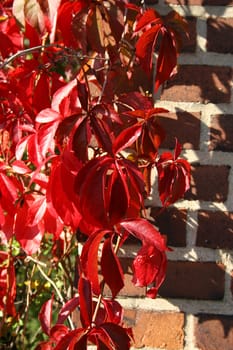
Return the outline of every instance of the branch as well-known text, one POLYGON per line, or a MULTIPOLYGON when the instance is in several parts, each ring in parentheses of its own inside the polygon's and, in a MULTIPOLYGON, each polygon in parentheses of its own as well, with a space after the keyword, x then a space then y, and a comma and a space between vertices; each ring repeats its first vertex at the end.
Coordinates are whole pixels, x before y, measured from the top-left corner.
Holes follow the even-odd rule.
MULTIPOLYGON (((52 279, 49 278, 41 267, 40 265, 42 265, 37 260, 32 258, 33 257, 28 256, 27 259, 32 261, 37 264, 37 267, 42 276, 50 283, 56 292, 60 301, 63 304, 61 305, 65 305, 65 301, 61 293, 52 279)), ((75 329, 74 325, 70 316, 68 316, 68 321, 71 329, 73 330, 75 329)))
MULTIPOLYGON (((0 69, 2 69, 17 58, 21 56, 25 56, 26 55, 34 52, 44 50, 42 49, 53 47, 58 48, 72 52, 73 50, 67 47, 57 44, 49 44, 45 45, 41 45, 26 49, 19 51, 14 54, 3 61, 0 65, 0 69)), ((106 60, 105 58, 97 57, 95 57, 95 58, 84 55, 82 55, 82 53, 78 51, 76 51, 73 53, 73 57, 74 56, 81 60, 85 58, 91 59, 102 60, 106 60)))
POLYGON ((6 66, 17 58, 21 56, 24 56, 31 53, 42 50, 42 49, 54 46, 57 47, 59 47, 56 45, 51 44, 47 45, 41 45, 26 49, 19 51, 6 59, 3 62, 0 66, 0 69, 4 68, 6 66))

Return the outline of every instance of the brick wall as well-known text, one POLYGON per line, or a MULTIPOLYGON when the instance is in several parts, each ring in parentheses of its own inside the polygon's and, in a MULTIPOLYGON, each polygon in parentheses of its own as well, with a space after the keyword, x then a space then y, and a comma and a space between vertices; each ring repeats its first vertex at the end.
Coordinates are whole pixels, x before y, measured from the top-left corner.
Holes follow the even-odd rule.
POLYGON ((178 350, 233 350, 233 112, 232 85, 233 51, 233 0, 161 0, 145 2, 154 7, 161 13, 166 14, 171 7, 187 18, 190 29, 190 39, 186 40, 180 57, 178 74, 161 90, 157 105, 167 108, 171 111, 168 115, 161 116, 160 120, 169 133, 163 145, 165 149, 174 148, 174 135, 184 146, 183 155, 191 162, 192 168, 191 188, 183 200, 165 211, 158 218, 159 204, 155 190, 148 204, 148 214, 163 234, 167 235, 169 245, 175 250, 168 254, 169 261, 166 280, 159 292, 160 296, 155 300, 145 298, 145 289, 137 288, 131 284, 132 272, 130 267, 136 247, 132 242, 127 253, 122 252, 122 259, 126 275, 126 285, 121 294, 121 303, 126 307, 125 322, 135 329, 135 348, 178 350))

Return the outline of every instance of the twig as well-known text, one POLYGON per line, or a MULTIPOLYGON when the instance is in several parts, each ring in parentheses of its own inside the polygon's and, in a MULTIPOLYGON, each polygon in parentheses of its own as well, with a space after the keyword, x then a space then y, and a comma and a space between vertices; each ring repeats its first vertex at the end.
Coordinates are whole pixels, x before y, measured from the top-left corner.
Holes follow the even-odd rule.
MULTIPOLYGON (((17 58, 21 56, 25 56, 26 55, 34 52, 44 50, 42 49, 53 47, 62 49, 68 51, 72 52, 73 50, 67 47, 57 44, 44 44, 46 45, 41 45, 19 51, 9 57, 3 61, 0 65, 0 69, 2 69, 17 58)), ((102 60, 106 60, 105 58, 99 57, 95 57, 95 58, 87 56, 88 55, 82 55, 82 53, 75 51, 72 55, 76 57, 81 60, 85 58, 91 59, 102 60)))
MULTIPOLYGON (((42 276, 50 283, 56 292, 60 301, 63 304, 61 305, 65 305, 65 301, 61 293, 52 279, 49 278, 41 267, 37 260, 33 259, 32 257, 28 256, 28 259, 34 261, 37 265, 37 267, 42 276)), ((68 316, 68 320, 70 328, 73 330, 75 329, 73 322, 70 316, 68 316)))
POLYGON ((24 56, 28 54, 32 53, 36 51, 39 51, 45 48, 52 47, 59 47, 59 46, 51 44, 47 45, 41 45, 26 49, 16 52, 16 53, 9 57, 5 60, 3 62, 0 66, 0 69, 4 68, 6 66, 11 62, 17 58, 21 56, 24 56))

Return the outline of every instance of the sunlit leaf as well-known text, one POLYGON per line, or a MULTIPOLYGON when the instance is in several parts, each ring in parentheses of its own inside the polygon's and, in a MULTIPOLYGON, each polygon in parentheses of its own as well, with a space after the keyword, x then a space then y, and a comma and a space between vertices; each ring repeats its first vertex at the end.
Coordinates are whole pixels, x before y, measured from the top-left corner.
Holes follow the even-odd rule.
POLYGON ((124 286, 124 282, 123 271, 121 266, 119 260, 113 250, 111 238, 107 238, 104 243, 102 252, 101 265, 101 270, 105 281, 109 287, 112 293, 112 297, 114 298, 124 286), (111 277, 114 275, 114 278, 111 277))
POLYGON ((42 307, 39 313, 39 318, 43 332, 45 332, 48 336, 50 333, 52 317, 52 309, 54 296, 52 298, 45 302, 42 307))

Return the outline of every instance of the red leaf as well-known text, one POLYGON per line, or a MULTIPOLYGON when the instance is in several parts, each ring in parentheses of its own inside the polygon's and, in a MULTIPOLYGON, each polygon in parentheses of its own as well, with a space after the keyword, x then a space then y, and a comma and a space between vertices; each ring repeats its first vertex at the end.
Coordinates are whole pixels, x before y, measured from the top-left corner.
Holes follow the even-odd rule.
POLYGON ((119 292, 124 286, 124 278, 122 268, 120 264, 119 260, 113 250, 112 244, 112 240, 111 238, 107 238, 104 242, 102 253, 101 262, 101 270, 105 281, 109 287, 112 293, 112 296, 114 299, 119 292))
POLYGON ((136 218, 138 219, 131 219, 122 221, 120 224, 124 229, 134 236, 139 239, 145 244, 154 246, 157 250, 163 251, 167 250, 166 244, 164 239, 156 228, 145 219, 141 218, 136 218))
POLYGON ((88 159, 88 146, 91 139, 92 134, 88 119, 81 115, 78 121, 75 125, 75 126, 71 135, 72 143, 72 148, 74 151, 79 160, 83 162, 84 163, 86 163, 88 159))
POLYGON ((103 156, 91 160, 80 170, 77 176, 75 186, 78 198, 77 205, 84 219, 92 225, 98 227, 110 228, 130 213, 134 216, 139 216, 139 210, 142 204, 142 194, 144 187, 142 176, 138 168, 131 162, 124 159, 116 159, 107 156, 103 156))
POLYGON ((50 78, 47 72, 42 72, 37 79, 37 81, 33 91, 33 98, 32 102, 33 106, 37 112, 41 110, 49 107, 51 103, 50 84, 50 78))
POLYGON ((44 228, 43 223, 36 224, 29 226, 28 223, 28 217, 29 209, 35 199, 31 194, 28 194, 26 198, 22 200, 21 205, 17 208, 17 212, 15 222, 15 227, 14 229, 16 238, 22 247, 29 256, 34 253, 38 250, 42 238, 44 233, 44 228))
POLYGON ((42 307, 39 313, 39 321, 40 321, 43 332, 47 334, 48 335, 50 335, 51 324, 52 318, 52 311, 53 301, 54 297, 52 295, 52 298, 45 302, 42 307))
POLYGON ((155 286, 152 290, 148 291, 148 296, 155 297, 158 289, 161 284, 164 280, 165 276, 166 264, 166 257, 165 252, 168 248, 166 247, 164 238, 160 234, 153 225, 144 219, 137 219, 133 220, 129 220, 125 221, 120 224, 124 229, 142 241, 143 246, 139 251, 133 263, 133 267, 134 273, 133 282, 138 286, 146 286, 151 283, 155 282, 155 286))
POLYGON ((69 332, 69 329, 65 326, 62 324, 57 324, 51 328, 50 331, 50 336, 51 340, 56 342, 56 343, 65 335, 69 332))
POLYGON ((181 146, 177 141, 174 155, 173 157, 171 153, 164 152, 166 153, 162 154, 157 164, 158 178, 158 183, 159 193, 161 201, 164 206, 168 206, 183 197, 184 193, 189 189, 190 185, 190 165, 186 160, 182 159, 177 159, 181 151, 181 146))
POLYGON ((114 349, 124 350, 128 350, 130 349, 131 337, 131 330, 129 329, 124 328, 116 324, 112 323, 105 323, 101 325, 100 329, 104 330, 107 335, 109 339, 109 349, 112 349, 112 344, 114 344, 114 349))
POLYGON ((147 9, 139 18, 136 27, 135 32, 137 32, 141 30, 146 28, 149 25, 159 22, 161 22, 161 17, 158 13, 158 12, 153 9, 147 9))
POLYGON ((106 331, 99 327, 96 327, 91 329, 89 336, 91 338, 92 342, 93 343, 97 345, 97 350, 114 350, 116 349, 115 345, 112 340, 108 333, 106 331))
POLYGON ((83 271, 88 280, 90 280, 90 281, 92 285, 92 289, 94 294, 99 295, 100 293, 100 285, 98 275, 98 251, 100 243, 104 236, 104 235, 108 233, 108 231, 100 231, 95 233, 94 233, 90 236, 86 242, 83 247, 81 256, 80 258, 82 266, 83 271))
POLYGON ((173 38, 170 33, 166 30, 162 29, 163 36, 162 37, 161 45, 159 50, 159 54, 157 62, 156 74, 155 85, 155 91, 157 91, 160 85, 164 83, 167 80, 175 73, 175 69, 177 64, 177 51, 176 44, 173 38))
POLYGON ((30 205, 28 209, 27 216, 27 220, 26 224, 30 226, 34 226, 38 224, 42 219, 45 213, 47 206, 46 200, 45 196, 39 196, 39 195, 34 197, 34 200, 30 205))
POLYGON ((107 189, 105 199, 105 203, 107 211, 109 217, 110 225, 112 226, 117 223, 126 215, 127 215, 127 211, 130 203, 130 197, 127 185, 126 175, 121 167, 116 163, 117 169, 113 169, 112 175, 109 180, 106 178, 107 189))
POLYGON ((114 110, 112 106, 108 104, 102 103, 103 104, 98 104, 93 107, 90 113, 90 123, 99 145, 101 147, 105 150, 111 155, 112 155, 112 143, 114 139, 114 134, 113 130, 114 126, 113 122, 118 122, 119 124, 119 116, 114 110))
POLYGON ((71 313, 80 305, 80 301, 79 297, 75 297, 66 302, 63 306, 60 311, 58 317, 57 321, 57 325, 59 324, 63 324, 64 322, 71 313))
POLYGON ((38 142, 38 135, 39 134, 35 133, 31 135, 30 135, 27 140, 27 144, 28 156, 31 162, 36 166, 40 166, 43 161, 43 157, 40 151, 40 148, 38 142))
POLYGON ((121 324, 123 319, 123 310, 121 305, 116 300, 108 299, 104 299, 103 297, 102 302, 103 304, 107 313, 108 319, 107 317, 107 321, 113 323, 117 324, 121 324))
POLYGON ((76 178, 75 182, 75 186, 76 192, 78 196, 78 207, 84 219, 88 222, 95 226, 100 227, 106 224, 107 219, 106 215, 106 211, 104 193, 104 178, 106 177, 106 173, 108 169, 109 162, 109 158, 105 157, 101 157, 90 161, 80 170, 76 178))
POLYGON ((123 103, 123 106, 127 107, 128 105, 127 112, 129 111, 128 109, 140 110, 144 110, 153 108, 153 103, 152 105, 151 99, 143 95, 139 92, 135 91, 131 92, 130 92, 123 94, 120 95, 118 100, 119 104, 119 108, 123 103))
POLYGON ((51 108, 59 113, 64 117, 70 116, 70 115, 74 114, 78 114, 82 111, 81 106, 81 104, 78 98, 77 86, 77 82, 76 79, 74 79, 68 83, 57 90, 53 95, 52 101, 51 108))
MULTIPOLYGON (((65 46, 70 47, 77 47, 79 43, 75 35, 74 34, 73 29, 74 19, 80 11, 87 6, 87 1, 80 1, 76 2, 62 2, 62 4, 59 9, 58 13, 57 24, 57 29, 61 32, 63 41, 65 46)), ((83 30, 80 34, 84 35, 85 34, 85 30, 83 30)))
POLYGON ((156 297, 158 289, 163 282, 165 278, 167 262, 165 253, 158 250, 152 245, 144 245, 139 251, 136 257, 133 262, 133 272, 134 270, 133 282, 135 285, 140 287, 147 286, 155 282, 155 287, 147 292, 147 296, 154 298, 156 297))
POLYGON ((68 349, 72 350, 76 349, 85 350, 86 348, 84 344, 84 346, 79 348, 78 345, 79 342, 83 340, 82 339, 86 342, 86 330, 82 328, 78 328, 78 329, 73 330, 63 336, 58 342, 54 349, 55 350, 63 350, 68 349))
POLYGON ((100 148, 101 146, 108 154, 112 155, 112 141, 111 136, 112 132, 110 128, 108 126, 106 122, 97 116, 92 116, 91 121, 91 125, 94 133, 98 142, 100 148))
POLYGON ((17 181, 15 181, 14 177, 10 177, 6 175, 3 171, 0 171, 0 191, 1 195, 0 202, 5 211, 9 213, 12 211, 13 213, 15 209, 15 203, 18 198, 18 191, 20 190, 20 186, 17 181))
POLYGON ((87 111, 88 107, 88 90, 85 82, 81 81, 82 80, 77 80, 77 84, 78 94, 82 108, 86 111, 87 111))
POLYGON ((86 328, 90 326, 92 321, 92 294, 91 285, 88 279, 81 277, 80 277, 78 285, 78 288, 80 300, 80 316, 83 327, 87 327, 86 328))
POLYGON ((103 157, 97 158, 90 161, 80 170, 76 179, 76 189, 78 197, 78 208, 80 208, 83 218, 94 226, 101 227, 111 227, 125 215, 128 207, 129 197, 127 186, 125 182, 124 176, 117 161, 113 158, 104 155, 103 157))
POLYGON ((31 172, 31 170, 23 161, 19 160, 15 160, 12 164, 12 168, 15 173, 22 174, 27 174, 31 172))
POLYGON ((37 141, 40 153, 44 160, 46 157, 48 152, 54 154, 55 152, 55 143, 54 139, 55 135, 58 125, 58 121, 44 125, 42 125, 39 129, 37 133, 37 141))
POLYGON ((148 75, 151 71, 152 67, 152 63, 155 45, 159 35, 161 28, 161 24, 156 24, 141 35, 138 40, 136 44, 136 53, 140 60, 143 68, 148 75))
POLYGON ((47 109, 44 109, 40 112, 37 114, 36 118, 36 122, 41 123, 46 123, 50 122, 59 121, 63 118, 62 117, 60 113, 50 108, 45 108, 47 109))
POLYGON ((149 157, 153 162, 157 155, 158 149, 165 137, 165 133, 163 129, 156 118, 156 114, 169 112, 165 109, 161 108, 151 108, 149 109, 137 110, 126 112, 127 115, 135 117, 139 119, 141 127, 141 132, 136 142, 136 148, 138 155, 147 158, 149 157))
POLYGON ((44 341, 45 342, 41 342, 36 346, 35 350, 52 350, 53 348, 50 342, 44 341))
POLYGON ((164 83, 175 71, 177 63, 177 43, 179 36, 177 30, 173 29, 172 21, 168 16, 165 23, 161 18, 154 10, 150 9, 151 10, 146 11, 143 15, 139 20, 136 30, 138 31, 142 29, 144 31, 137 41, 136 46, 136 53, 140 60, 143 68, 150 75, 152 68, 152 62, 155 49, 157 43, 160 39, 158 51, 158 57, 156 66, 155 91, 157 91, 160 85, 164 83))
POLYGON ((72 166, 79 168, 79 164, 77 159, 71 154, 73 153, 68 153, 68 160, 64 159, 65 151, 62 158, 59 157, 53 162, 49 180, 47 192, 47 200, 49 204, 51 201, 54 208, 66 225, 69 225, 75 228, 77 228, 81 219, 81 216, 76 206, 75 202, 76 200, 74 190, 74 185, 75 175, 73 169, 69 169, 69 164, 67 164, 70 157, 74 161, 72 166))
POLYGON ((142 124, 137 123, 137 124, 123 130, 118 136, 114 142, 113 146, 113 150, 114 154, 121 152, 124 149, 130 146, 131 146, 132 143, 136 141, 141 133, 142 129, 142 124))

